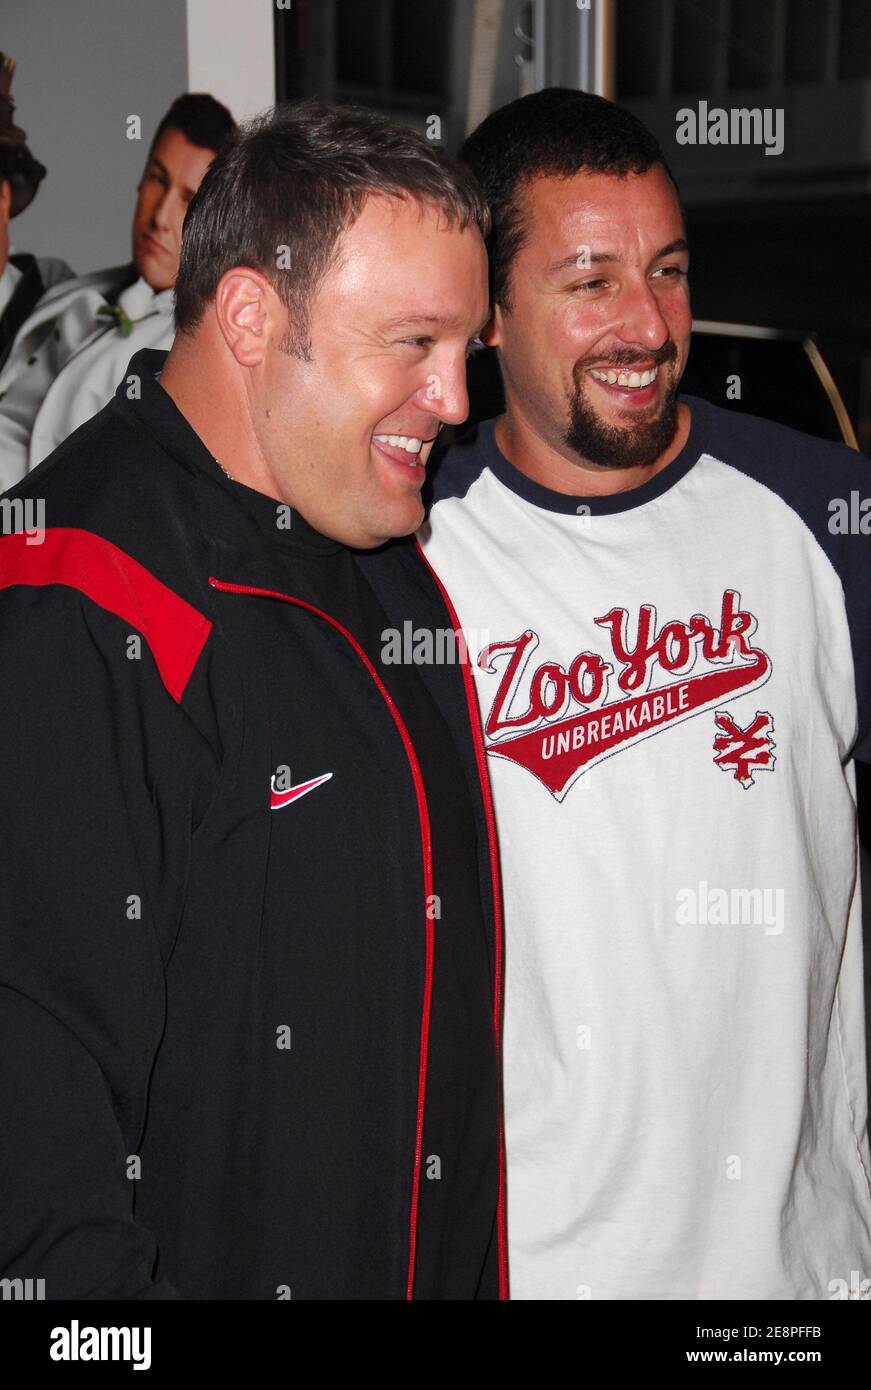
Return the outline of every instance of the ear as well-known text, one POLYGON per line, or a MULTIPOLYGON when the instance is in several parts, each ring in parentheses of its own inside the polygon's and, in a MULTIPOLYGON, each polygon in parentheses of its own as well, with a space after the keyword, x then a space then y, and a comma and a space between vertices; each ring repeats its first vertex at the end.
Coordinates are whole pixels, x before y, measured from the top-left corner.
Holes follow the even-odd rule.
POLYGON ((491 318, 481 333, 481 338, 487 347, 495 348, 501 344, 502 338, 501 330, 503 317, 501 308, 497 305, 493 309, 491 318))
POLYGON ((11 183, 7 178, 0 180, 0 222, 4 225, 10 221, 11 213, 12 192, 11 183))
POLYGON ((286 312, 265 276, 254 268, 235 267, 223 275, 217 287, 214 301, 217 320, 222 336, 239 364, 246 366, 259 366, 265 358, 270 341, 282 335, 282 319, 286 317, 286 312))

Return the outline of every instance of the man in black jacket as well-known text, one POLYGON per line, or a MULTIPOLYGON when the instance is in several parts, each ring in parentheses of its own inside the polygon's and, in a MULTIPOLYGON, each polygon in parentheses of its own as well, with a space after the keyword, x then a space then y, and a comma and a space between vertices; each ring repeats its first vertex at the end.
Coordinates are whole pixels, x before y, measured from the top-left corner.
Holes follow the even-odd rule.
POLYGON ((368 112, 301 102, 253 123, 212 165, 188 211, 176 295, 177 340, 170 353, 138 351, 114 399, 2 501, 0 548, 0 714, 7 745, 0 805, 0 1095, 4 1126, 0 1276, 45 1279, 46 1298, 490 1298, 507 1296, 499 1084, 501 929, 493 818, 470 672, 464 662, 396 663, 396 632, 450 633, 456 618, 414 542, 427 457, 440 424, 465 418, 464 356, 487 312, 484 211, 473 183, 400 126, 368 112), (33 507, 44 508, 44 531, 23 526, 33 507))

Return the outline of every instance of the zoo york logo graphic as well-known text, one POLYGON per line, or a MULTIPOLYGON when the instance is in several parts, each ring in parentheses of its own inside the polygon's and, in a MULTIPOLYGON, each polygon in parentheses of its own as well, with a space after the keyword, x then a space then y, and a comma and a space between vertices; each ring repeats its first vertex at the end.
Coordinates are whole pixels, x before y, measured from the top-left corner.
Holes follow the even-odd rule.
MULTIPOLYGON (((668 727, 720 706, 736 696, 759 688, 769 677, 772 665, 766 653, 750 644, 758 622, 753 614, 741 608, 738 591, 724 590, 718 627, 698 612, 687 621, 668 621, 657 631, 656 607, 647 603, 640 607, 634 645, 630 644, 628 610, 615 607, 594 622, 609 632, 613 661, 587 649, 577 654, 567 670, 556 661, 545 661, 526 679, 531 659, 540 637, 530 628, 514 639, 491 643, 480 652, 477 666, 500 680, 485 723, 489 754, 525 766, 560 802, 585 770, 668 727), (682 677, 650 688, 656 673, 682 677), (700 657, 708 668, 687 679, 700 657), (617 669, 615 697, 609 700, 611 681, 617 669)), ((722 710, 717 716, 716 765, 733 773, 745 788, 752 783, 754 770, 772 767, 771 715, 758 713, 745 730, 736 723, 732 715, 722 710)))
POLYGON ((776 745, 770 735, 773 730, 773 721, 770 713, 757 711, 753 720, 745 727, 738 725, 729 711, 719 711, 715 716, 715 723, 720 731, 714 740, 715 764, 723 770, 731 771, 736 779, 746 789, 753 785, 754 772, 761 770, 772 770, 776 760, 772 751, 776 745))

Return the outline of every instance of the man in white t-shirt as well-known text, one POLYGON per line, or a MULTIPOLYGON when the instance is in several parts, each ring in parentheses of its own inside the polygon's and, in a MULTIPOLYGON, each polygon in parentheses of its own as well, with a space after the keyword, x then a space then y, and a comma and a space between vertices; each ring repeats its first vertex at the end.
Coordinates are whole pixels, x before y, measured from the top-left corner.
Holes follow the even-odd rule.
POLYGON ((173 288, 178 268, 183 220, 188 206, 215 154, 236 128, 229 110, 208 94, 186 94, 176 99, 157 128, 138 187, 132 227, 132 262, 67 280, 45 293, 20 328, 0 376, 0 492, 12 486, 112 398, 133 353, 142 348, 169 349, 173 339, 173 288))
POLYGON ((550 88, 494 112, 468 140, 462 154, 481 180, 495 222, 491 240, 492 320, 483 337, 498 349, 508 408, 452 447, 437 470, 424 552, 455 602, 481 710, 499 834, 506 904, 505 1095, 511 1296, 522 1299, 667 1300, 871 1298, 871 1207, 854 759, 871 759, 871 619, 869 462, 854 451, 678 393, 691 333, 686 235, 678 195, 656 140, 633 116, 596 96, 550 88))

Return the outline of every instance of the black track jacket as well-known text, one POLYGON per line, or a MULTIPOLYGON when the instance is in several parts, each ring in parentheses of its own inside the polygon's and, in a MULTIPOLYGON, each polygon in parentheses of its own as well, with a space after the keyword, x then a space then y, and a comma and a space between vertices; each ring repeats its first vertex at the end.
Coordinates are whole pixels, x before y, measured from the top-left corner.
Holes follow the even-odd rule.
MULTIPOLYGON (((331 618, 294 598, 284 557, 238 497, 156 378, 166 354, 146 350, 135 354, 113 401, 0 501, 0 727, 4 742, 0 816, 0 1277, 45 1279, 46 1298, 412 1298, 414 1287, 434 945, 432 865, 425 791, 413 744, 371 660, 331 618), (293 785, 327 770, 324 749, 309 747, 291 712, 306 698, 316 646, 319 690, 357 691, 347 732, 332 730, 329 768, 341 767, 344 800, 315 791, 297 811, 272 814, 272 773, 292 761, 293 785), (374 783, 367 747, 380 748, 374 783), (372 915, 369 898, 391 911, 372 915)), ((421 664, 420 675, 454 739, 474 810, 480 895, 487 935, 495 1047, 499 1047, 502 948, 495 830, 477 707, 466 664, 421 664)), ((412 539, 357 556, 377 598, 395 628, 455 629, 454 610, 412 539)), ((507 1297, 501 1121, 495 1104, 492 1143, 500 1177, 495 1233, 478 1297, 507 1297)))

